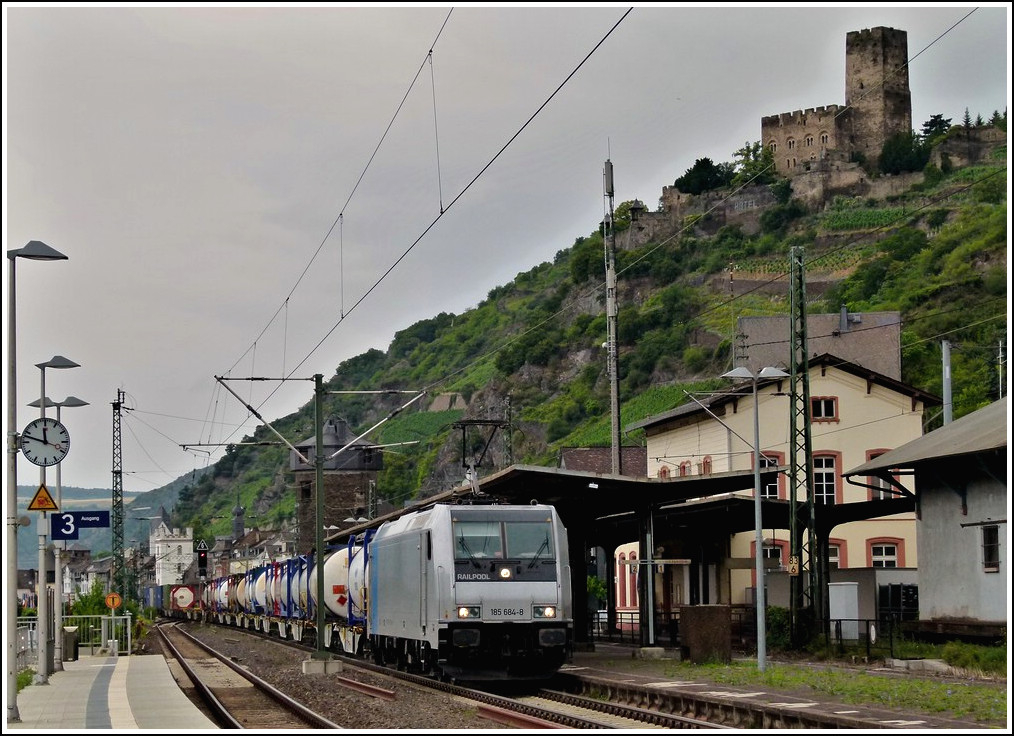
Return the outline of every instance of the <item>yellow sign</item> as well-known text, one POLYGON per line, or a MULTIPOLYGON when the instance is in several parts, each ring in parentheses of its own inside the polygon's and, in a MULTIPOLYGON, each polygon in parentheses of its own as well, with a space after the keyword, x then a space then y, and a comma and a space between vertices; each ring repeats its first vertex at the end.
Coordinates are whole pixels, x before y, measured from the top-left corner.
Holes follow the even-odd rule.
POLYGON ((28 506, 28 510, 41 511, 54 511, 58 510, 58 506, 48 491, 45 485, 41 485, 32 500, 28 506))
POLYGON ((121 606, 122 601, 119 594, 114 592, 110 592, 105 598, 105 602, 107 606, 112 609, 115 609, 121 606))

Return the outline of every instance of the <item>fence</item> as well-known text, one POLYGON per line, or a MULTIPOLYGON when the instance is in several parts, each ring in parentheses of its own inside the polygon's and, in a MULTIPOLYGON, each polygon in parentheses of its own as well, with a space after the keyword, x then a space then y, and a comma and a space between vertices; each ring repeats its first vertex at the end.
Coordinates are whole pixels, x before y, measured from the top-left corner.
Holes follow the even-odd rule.
MULTIPOLYGON (((87 615, 63 617, 64 632, 50 632, 48 645, 51 664, 54 644, 54 635, 63 635, 63 661, 69 661, 87 649, 87 654, 92 655, 101 650, 113 651, 109 642, 116 640, 116 654, 129 654, 132 650, 132 615, 128 612, 123 615, 87 615), (71 642, 75 651, 68 651, 68 646, 71 642)), ((19 671, 37 666, 39 661, 38 617, 17 617, 17 642, 16 663, 19 671)))
MULTIPOLYGON (((834 619, 826 621, 820 631, 828 648, 841 657, 851 651, 867 657, 896 658, 896 647, 904 640, 901 619, 894 615, 887 615, 877 619, 834 619)), ((592 617, 590 627, 590 639, 639 646, 643 641, 639 611, 634 610, 614 611, 611 623, 608 610, 600 609, 592 617)), ((736 651, 755 651, 757 638, 756 611, 752 605, 737 604, 730 606, 732 647, 736 651)), ((654 645, 673 648, 684 645, 680 630, 680 613, 676 611, 656 611, 654 622, 654 645)))

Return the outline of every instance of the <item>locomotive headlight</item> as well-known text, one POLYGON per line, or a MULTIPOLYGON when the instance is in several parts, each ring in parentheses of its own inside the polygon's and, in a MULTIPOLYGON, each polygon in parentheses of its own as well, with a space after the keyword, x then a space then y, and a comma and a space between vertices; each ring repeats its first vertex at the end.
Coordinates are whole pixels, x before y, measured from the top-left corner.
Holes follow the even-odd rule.
POLYGON ((459 606, 457 609, 457 617, 460 619, 475 619, 480 618, 480 606, 459 606))
POLYGON ((534 618, 556 618, 557 614, 556 606, 549 605, 541 606, 538 605, 533 607, 533 614, 534 618))
POLYGON ((500 568, 498 572, 499 578, 502 580, 507 580, 511 578, 511 569, 505 566, 500 568))

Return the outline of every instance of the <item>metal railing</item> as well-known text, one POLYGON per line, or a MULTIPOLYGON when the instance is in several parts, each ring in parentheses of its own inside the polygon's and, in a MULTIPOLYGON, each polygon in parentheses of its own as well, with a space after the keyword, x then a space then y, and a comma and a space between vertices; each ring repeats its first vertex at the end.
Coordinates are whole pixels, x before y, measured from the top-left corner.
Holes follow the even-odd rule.
MULTIPOLYGON (((93 656, 98 652, 118 654, 128 654, 132 652, 132 615, 128 612, 122 615, 95 615, 63 616, 64 631, 58 634, 63 636, 63 661, 71 661, 86 649, 88 655, 93 656), (112 645, 115 641, 115 653, 112 645)), ((39 661, 40 647, 37 636, 38 620, 36 616, 28 617, 17 617, 17 642, 16 663, 19 671, 37 666, 39 661)), ((54 639, 50 637, 48 654, 52 659, 54 639)), ((50 632, 51 637, 56 632, 50 632)))

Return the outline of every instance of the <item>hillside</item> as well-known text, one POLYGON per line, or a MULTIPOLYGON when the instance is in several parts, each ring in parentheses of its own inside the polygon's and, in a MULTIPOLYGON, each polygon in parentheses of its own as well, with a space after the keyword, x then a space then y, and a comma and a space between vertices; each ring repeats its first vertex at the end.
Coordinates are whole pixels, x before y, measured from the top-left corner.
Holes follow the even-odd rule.
MULTIPOLYGON (((757 199, 772 200, 749 224, 718 223, 707 208, 639 240, 629 201, 616 209, 621 426, 684 403, 686 390, 707 390, 721 384, 715 377, 731 367, 738 317, 788 314, 789 249, 804 247, 808 312, 900 311, 903 319, 902 380, 939 396, 942 392, 940 340, 950 341, 955 419, 998 398, 1000 345, 1006 345, 1007 279, 1007 171, 1005 139, 986 148, 974 164, 935 166, 879 182, 889 194, 880 198, 834 195, 818 202, 795 197, 784 181, 757 186, 757 199)), ((380 426, 367 440, 389 446, 377 485, 378 498, 400 505, 461 483, 468 460, 477 461, 480 476, 511 462, 552 465, 561 446, 609 446, 610 431, 602 232, 593 231, 507 283, 490 290, 485 300, 462 314, 441 313, 398 332, 386 351, 372 350, 343 362, 327 380, 328 391, 426 390, 425 398, 380 426), (467 431, 453 425, 469 419, 467 431)), ((262 527, 283 526, 293 515, 296 499, 287 486, 288 451, 282 446, 234 446, 198 481, 182 479, 173 517, 203 536, 227 532, 229 509, 239 501, 262 527)), ((409 400, 404 394, 327 395, 324 414, 342 416, 358 434, 375 425, 409 400)), ((292 441, 313 434, 312 404, 271 424, 292 441)), ((707 203, 732 196, 730 189, 708 192, 707 203)), ((264 426, 246 440, 274 440, 264 426)), ((624 443, 639 443, 637 433, 624 437, 624 443)), ((936 415, 926 429, 940 424, 936 415)))

